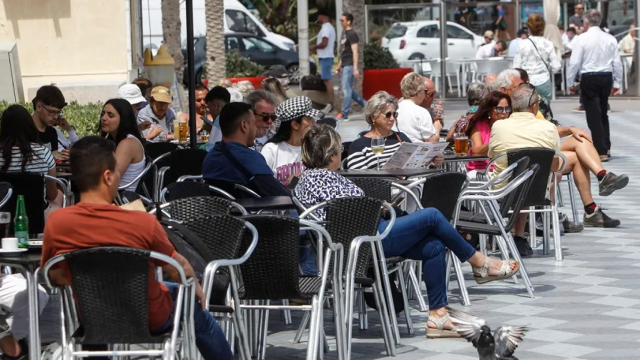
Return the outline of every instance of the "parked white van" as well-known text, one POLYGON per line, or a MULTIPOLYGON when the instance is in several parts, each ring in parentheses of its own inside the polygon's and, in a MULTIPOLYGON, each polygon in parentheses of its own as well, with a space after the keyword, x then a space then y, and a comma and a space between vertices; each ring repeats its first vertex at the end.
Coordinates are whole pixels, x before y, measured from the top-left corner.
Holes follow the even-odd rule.
MULTIPOLYGON (((290 50, 295 51, 295 43, 290 39, 284 36, 271 32, 241 3, 237 0, 224 0, 224 32, 229 33, 238 32, 255 34, 268 40, 275 45, 285 50, 290 50)), ((162 23, 161 0, 148 0, 142 2, 143 32, 143 42, 145 48, 150 48, 154 51, 163 43, 162 23)), ((194 37, 206 36, 205 0, 193 0, 194 14, 194 37)), ((186 42, 186 5, 182 1, 180 6, 181 12, 181 38, 182 42, 186 42)))

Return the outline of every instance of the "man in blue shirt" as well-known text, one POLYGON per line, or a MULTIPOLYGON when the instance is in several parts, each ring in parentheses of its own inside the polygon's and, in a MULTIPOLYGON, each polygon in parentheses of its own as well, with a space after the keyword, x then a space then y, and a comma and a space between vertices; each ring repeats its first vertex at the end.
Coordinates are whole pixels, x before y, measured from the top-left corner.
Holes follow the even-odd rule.
POLYGON ((203 163, 203 178, 213 185, 219 187, 232 193, 237 194, 232 185, 239 184, 248 187, 264 197, 273 196, 291 196, 290 191, 280 184, 275 178, 272 171, 261 154, 248 147, 253 146, 256 134, 255 116, 249 104, 236 102, 224 105, 220 113, 220 129, 222 133, 222 140, 216 143, 208 153, 203 163))

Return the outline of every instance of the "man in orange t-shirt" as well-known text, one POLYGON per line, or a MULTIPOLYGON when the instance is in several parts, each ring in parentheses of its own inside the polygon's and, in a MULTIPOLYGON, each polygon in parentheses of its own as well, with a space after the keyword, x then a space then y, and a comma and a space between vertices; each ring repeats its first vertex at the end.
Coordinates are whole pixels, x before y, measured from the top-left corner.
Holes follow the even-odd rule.
MULTIPOLYGON (((194 271, 186 259, 176 252, 159 222, 151 215, 143 212, 123 210, 112 204, 118 189, 120 174, 116 171, 115 144, 101 137, 88 136, 75 143, 70 152, 71 169, 74 183, 78 186, 81 194, 81 202, 74 206, 58 210, 49 216, 44 232, 42 264, 57 255, 83 249, 105 246, 122 246, 149 250, 164 254, 173 258, 182 266, 187 277, 194 277, 194 271)), ((229 346, 221 329, 211 314, 203 309, 205 297, 200 284, 196 281, 196 295, 198 304, 195 308, 194 318, 196 335, 196 345, 205 360, 216 359, 234 359, 229 346)), ((150 262, 149 273, 148 306, 150 331, 155 334, 160 334, 169 330, 173 324, 174 307, 178 286, 174 283, 162 283, 155 280, 154 267, 150 262)), ((51 271, 51 280, 60 285, 70 284, 67 270, 62 266, 51 271)), ((173 267, 166 265, 162 267, 172 280, 178 280, 178 273, 173 267)))

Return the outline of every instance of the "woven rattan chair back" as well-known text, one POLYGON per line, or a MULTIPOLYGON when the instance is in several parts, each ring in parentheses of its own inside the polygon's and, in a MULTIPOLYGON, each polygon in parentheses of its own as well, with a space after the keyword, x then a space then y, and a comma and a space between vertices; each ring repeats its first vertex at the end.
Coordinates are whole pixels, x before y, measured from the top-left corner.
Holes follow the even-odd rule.
POLYGON ((82 325, 82 335, 78 339, 79 343, 89 344, 136 343, 155 343, 163 339, 152 337, 149 331, 148 308, 148 283, 152 276, 149 254, 147 250, 129 248, 103 247, 77 251, 69 254, 65 258, 70 272, 74 294, 77 304, 78 315, 82 325))
MULTIPOLYGON (((376 236, 381 213, 382 200, 369 197, 353 197, 347 198, 336 199, 329 201, 325 209, 327 223, 325 227, 331 236, 333 242, 342 244, 347 253, 351 243, 357 236, 376 236)), ((360 249, 356 265, 356 278, 368 278, 367 271, 371 256, 371 247, 369 243, 364 243, 360 249)), ((348 256, 344 255, 344 268, 346 271, 346 264, 348 256)))
MULTIPOLYGON (((249 259, 240 266, 245 293, 240 295, 244 300, 261 299, 283 299, 300 298, 301 294, 299 287, 299 238, 300 228, 298 220, 290 217, 271 215, 252 215, 242 217, 242 219, 252 224, 257 230, 259 238, 257 245, 249 259)), ((251 236, 245 236, 240 251, 244 253, 248 248, 251 241, 251 236)))
POLYGON ((175 200, 170 202, 167 210, 172 219, 180 221, 185 221, 213 215, 229 215, 231 208, 231 201, 219 197, 209 196, 199 196, 195 197, 191 197, 175 200))
MULTIPOLYGON (((44 177, 39 173, 8 173, 0 174, 0 182, 10 183, 13 191, 11 198, 9 198, 4 207, 4 211, 11 213, 11 220, 15 217, 17 199, 20 194, 24 196, 26 212, 29 219, 29 233, 33 235, 43 233, 45 221, 44 217, 45 201, 45 188, 44 177)), ((13 227, 11 227, 10 233, 13 233, 13 227)))
POLYGON ((427 177, 422 190, 421 204, 423 208, 435 208, 441 212, 446 219, 450 221, 453 216, 459 195, 468 181, 466 174, 457 173, 441 173, 433 175, 427 177))
POLYGON ((540 170, 540 166, 537 164, 533 164, 528 170, 533 171, 533 175, 520 185, 516 190, 512 191, 515 197, 512 208, 513 211, 510 215, 506 224, 505 229, 506 232, 510 232, 513 227, 514 227, 521 210, 524 206, 531 188, 536 180, 536 175, 540 170))
POLYGON ((377 178, 357 177, 350 177, 349 180, 356 184, 359 188, 363 190, 366 196, 369 197, 389 202, 391 202, 392 198, 391 185, 391 181, 384 179, 377 178))
POLYGON ((530 165, 537 164, 539 165, 539 169, 537 172, 523 205, 525 207, 545 205, 546 194, 549 183, 549 177, 555 154, 555 150, 544 148, 525 148, 507 152, 508 163, 511 165, 521 158, 528 157, 530 165))
POLYGON ((184 181, 182 182, 178 182, 172 183, 167 186, 167 193, 165 196, 167 201, 171 201, 190 197, 205 196, 210 196, 209 185, 201 182, 191 181, 184 181))

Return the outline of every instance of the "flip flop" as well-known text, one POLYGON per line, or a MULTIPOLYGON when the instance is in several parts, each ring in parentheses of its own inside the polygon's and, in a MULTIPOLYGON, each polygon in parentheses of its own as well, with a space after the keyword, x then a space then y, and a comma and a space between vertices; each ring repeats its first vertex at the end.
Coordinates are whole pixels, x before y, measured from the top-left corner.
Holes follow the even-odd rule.
POLYGON ((489 275, 488 273, 491 261, 491 257, 486 257, 485 264, 480 268, 473 268, 475 281, 479 284, 483 284, 495 281, 502 280, 509 278, 516 274, 519 271, 520 263, 516 262, 514 267, 512 270, 509 264, 509 260, 502 260, 501 262, 502 264, 497 275, 489 275))

